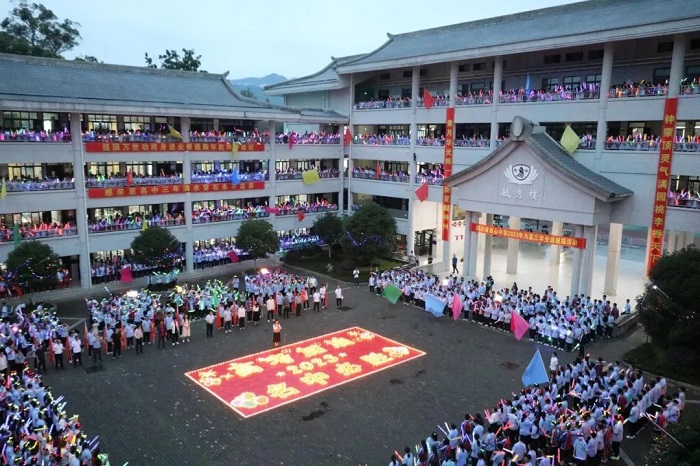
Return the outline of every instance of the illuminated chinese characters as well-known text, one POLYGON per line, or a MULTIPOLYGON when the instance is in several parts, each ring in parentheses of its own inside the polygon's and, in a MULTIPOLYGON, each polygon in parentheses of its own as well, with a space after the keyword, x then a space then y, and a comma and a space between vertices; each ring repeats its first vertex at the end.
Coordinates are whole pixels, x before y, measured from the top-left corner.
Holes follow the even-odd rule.
POLYGON ((250 182, 242 182, 236 186, 231 183, 204 183, 173 185, 159 185, 132 187, 114 188, 88 188, 88 197, 92 199, 131 196, 139 196, 188 193, 229 192, 259 190, 265 189, 265 181, 252 181, 250 182))
POLYGON ((648 250, 647 275, 663 254, 663 248, 667 203, 674 145, 676 122, 677 106, 678 102, 677 98, 667 98, 665 103, 658 165, 651 225, 650 230, 650 242, 648 250))
POLYGON ((224 402, 243 417, 249 417, 393 366, 421 356, 425 353, 358 327, 355 327, 282 347, 186 373, 189 378, 224 402))
MULTIPOLYGON (((454 107, 448 107, 446 110, 446 131, 444 145, 444 161, 443 165, 445 177, 449 177, 452 173, 454 146, 454 136, 455 132, 454 123, 454 107)), ((452 202, 451 197, 451 188, 448 186, 443 186, 442 219, 442 241, 449 241, 452 202)))
POLYGON ((585 249, 586 245, 586 239, 574 237, 553 235, 498 227, 494 226, 484 225, 477 223, 471 223, 471 231, 474 232, 524 241, 568 247, 585 249))
MULTIPOLYGON (((171 152, 180 151, 203 152, 231 152, 231 143, 225 142, 144 142, 87 142, 85 145, 85 152, 90 153, 116 153, 139 152, 171 152)), ((238 152, 263 152, 266 144, 257 142, 238 144, 238 152)))

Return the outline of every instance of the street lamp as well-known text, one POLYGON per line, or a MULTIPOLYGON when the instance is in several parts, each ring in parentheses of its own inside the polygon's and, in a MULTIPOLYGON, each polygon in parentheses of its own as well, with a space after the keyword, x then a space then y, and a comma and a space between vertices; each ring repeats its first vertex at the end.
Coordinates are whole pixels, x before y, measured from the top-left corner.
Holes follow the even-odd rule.
POLYGON ((652 283, 652 289, 653 289, 659 292, 664 295, 667 299, 671 299, 664 291, 655 284, 652 283))

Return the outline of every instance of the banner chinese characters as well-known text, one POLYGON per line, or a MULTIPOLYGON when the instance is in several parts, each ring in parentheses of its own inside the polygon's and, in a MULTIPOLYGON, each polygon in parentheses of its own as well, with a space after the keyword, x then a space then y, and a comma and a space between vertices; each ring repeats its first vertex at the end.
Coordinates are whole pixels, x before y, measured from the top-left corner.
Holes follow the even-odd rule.
POLYGON ((208 183, 161 185, 137 186, 110 188, 91 188, 87 189, 88 197, 92 199, 133 196, 144 196, 170 194, 221 192, 233 192, 242 191, 261 190, 265 189, 265 181, 254 181, 252 182, 242 182, 236 186, 231 183, 208 183))
MULTIPOLYGON (((453 158, 454 138, 454 107, 448 107, 446 110, 446 130, 444 146, 444 176, 449 177, 452 173, 453 158)), ((442 217, 442 241, 449 241, 452 202, 451 199, 451 188, 447 186, 443 186, 442 217)))
POLYGON ((477 223, 471 223, 471 231, 474 232, 524 241, 568 247, 585 249, 586 245, 586 239, 575 237, 553 235, 498 227, 494 226, 484 225, 477 223))
POLYGON ((668 202, 669 183, 670 179, 676 126, 676 119, 678 98, 666 98, 664 109, 658 166, 652 215, 652 220, 650 228, 650 243, 648 248, 647 271, 647 276, 663 254, 666 213, 668 202))
MULTIPOLYGON (((85 152, 92 153, 118 153, 141 152, 172 152, 181 151, 204 152, 231 152, 231 143, 225 142, 213 142, 209 143, 205 142, 87 142, 85 145, 85 152)), ((257 142, 238 144, 238 152, 263 152, 266 144, 257 142)))

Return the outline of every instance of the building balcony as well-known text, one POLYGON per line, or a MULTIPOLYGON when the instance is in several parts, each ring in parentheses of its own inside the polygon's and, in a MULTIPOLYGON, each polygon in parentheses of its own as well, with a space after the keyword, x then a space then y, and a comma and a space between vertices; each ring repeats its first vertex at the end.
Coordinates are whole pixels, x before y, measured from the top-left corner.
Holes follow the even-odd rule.
POLYGON ((4 163, 14 163, 18 164, 35 163, 72 163, 74 160, 73 147, 70 142, 40 143, 42 142, 0 142, 0 159, 4 163))
MULTIPOLYGON (((81 254, 81 248, 77 230, 70 234, 54 235, 27 237, 21 240, 36 240, 49 245, 59 257, 63 257, 77 255, 81 254)), ((5 262, 9 253, 15 248, 12 238, 12 232, 8 241, 4 235, 2 241, 0 241, 0 262, 5 262)))
POLYGON ((0 202, 0 213, 5 214, 10 214, 18 212, 51 211, 71 210, 76 208, 76 194, 75 190, 51 190, 47 191, 15 192, 9 193, 3 202, 0 202))

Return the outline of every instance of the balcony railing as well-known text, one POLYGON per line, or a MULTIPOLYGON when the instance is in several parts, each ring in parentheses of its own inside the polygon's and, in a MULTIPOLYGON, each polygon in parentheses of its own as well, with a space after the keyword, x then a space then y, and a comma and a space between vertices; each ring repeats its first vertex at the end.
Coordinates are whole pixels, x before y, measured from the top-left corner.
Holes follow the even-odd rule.
POLYGON ((438 186, 442 186, 444 178, 444 176, 436 176, 432 175, 428 176, 424 175, 418 175, 414 177, 417 184, 421 184, 426 183, 430 185, 438 186))
POLYGON ((42 181, 6 181, 6 188, 7 192, 14 192, 18 193, 42 191, 59 190, 66 190, 75 189, 75 185, 74 180, 46 180, 42 181))
POLYGON ((565 90, 557 91, 532 91, 528 92, 524 91, 511 92, 502 94, 499 98, 500 103, 504 104, 521 103, 535 103, 571 101, 578 101, 599 99, 600 95, 600 90, 595 90, 591 91, 587 90, 565 90))
MULTIPOLYGON (((141 230, 143 227, 143 221, 140 219, 121 219, 116 221, 104 220, 88 224, 88 231, 90 234, 111 232, 132 231, 141 230)), ((163 227, 184 226, 185 222, 183 218, 176 218, 172 219, 151 219, 147 220, 148 226, 152 227, 156 226, 163 227)))
MULTIPOLYGON (((293 145, 337 145, 341 143, 342 135, 296 135, 292 144, 293 145)), ((278 144, 290 144, 288 135, 276 136, 275 143, 278 144)))
MULTIPOLYGON (((41 226, 35 225, 31 227, 22 227, 18 232, 21 240, 30 240, 56 238, 75 236, 78 234, 77 227, 68 225, 51 225, 45 224, 41 226)), ((14 232, 12 228, 2 228, 0 231, 0 242, 10 242, 14 241, 14 232)))
POLYGON ((266 218, 270 216, 270 213, 266 212, 263 207, 251 212, 246 211, 209 212, 194 214, 193 212, 192 221, 193 224, 199 224, 223 222, 238 221, 254 218, 266 218))
POLYGON ((669 193, 668 204, 671 207, 683 208, 688 209, 700 209, 700 192, 693 195, 687 192, 679 193, 674 193, 669 193))
POLYGON ((289 207, 287 206, 277 206, 278 210, 276 213, 277 216, 286 216, 297 215, 300 211, 306 214, 311 213, 330 212, 334 212, 338 210, 338 206, 333 204, 329 205, 298 206, 289 207))
MULTIPOLYGON (((276 180, 284 181, 293 180, 303 180, 303 171, 298 171, 296 172, 276 172, 276 180)), ((332 170, 318 170, 320 179, 335 179, 339 178, 339 170, 334 169, 332 170)))
POLYGON ((377 174, 375 170, 367 170, 361 169, 353 171, 352 176, 353 178, 362 179, 384 181, 406 183, 410 182, 410 176, 405 173, 381 173, 377 174))

